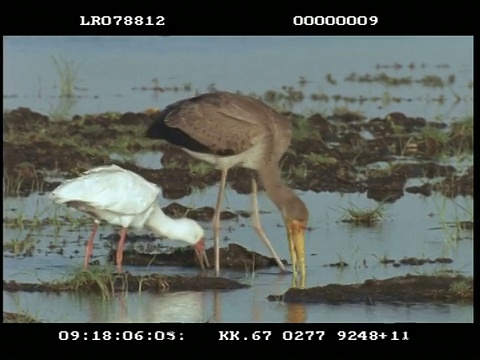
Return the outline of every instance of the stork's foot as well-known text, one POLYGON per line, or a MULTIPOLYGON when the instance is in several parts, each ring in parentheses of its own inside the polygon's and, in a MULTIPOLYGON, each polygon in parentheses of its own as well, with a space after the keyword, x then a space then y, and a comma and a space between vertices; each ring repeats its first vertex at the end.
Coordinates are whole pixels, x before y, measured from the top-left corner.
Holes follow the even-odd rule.
POLYGON ((306 276, 298 276, 297 273, 294 272, 292 278, 292 283, 291 287, 294 288, 304 289, 306 285, 306 276))

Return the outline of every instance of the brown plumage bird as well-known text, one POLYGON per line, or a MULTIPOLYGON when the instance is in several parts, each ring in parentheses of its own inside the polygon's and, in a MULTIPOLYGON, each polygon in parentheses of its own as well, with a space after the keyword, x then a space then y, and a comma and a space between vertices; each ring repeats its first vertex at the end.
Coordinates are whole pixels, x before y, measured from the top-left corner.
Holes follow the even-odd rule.
MULTIPOLYGON (((289 120, 259 100, 243 95, 226 92, 214 92, 201 95, 179 101, 168 106, 155 117, 146 134, 148 138, 163 139, 181 148, 194 157, 212 164, 221 171, 221 181, 213 220, 215 248, 215 269, 218 277, 219 268, 220 208, 228 170, 235 166, 256 170, 269 197, 280 211, 286 227, 295 282, 297 271, 301 273, 303 287, 305 280, 305 248, 304 243, 305 231, 309 217, 308 209, 302 200, 288 187, 282 181, 280 175, 279 161, 290 145, 292 133, 292 125, 289 120)), ((271 252, 281 269, 285 268, 265 234, 260 224, 256 194, 257 190, 256 180, 252 178, 253 224, 254 228, 271 252)))

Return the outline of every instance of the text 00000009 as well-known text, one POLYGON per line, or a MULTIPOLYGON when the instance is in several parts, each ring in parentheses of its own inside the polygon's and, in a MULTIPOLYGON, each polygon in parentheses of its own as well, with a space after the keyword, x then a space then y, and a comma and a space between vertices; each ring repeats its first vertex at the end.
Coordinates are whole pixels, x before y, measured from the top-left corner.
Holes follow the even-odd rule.
POLYGON ((303 25, 312 26, 310 25, 321 26, 354 26, 358 25, 362 26, 367 25, 376 25, 379 20, 377 16, 293 16, 293 22, 295 26, 303 25))
POLYGON ((165 16, 157 16, 94 16, 80 16, 80 25, 101 26, 115 26, 119 25, 136 26, 160 26, 165 25, 165 16))

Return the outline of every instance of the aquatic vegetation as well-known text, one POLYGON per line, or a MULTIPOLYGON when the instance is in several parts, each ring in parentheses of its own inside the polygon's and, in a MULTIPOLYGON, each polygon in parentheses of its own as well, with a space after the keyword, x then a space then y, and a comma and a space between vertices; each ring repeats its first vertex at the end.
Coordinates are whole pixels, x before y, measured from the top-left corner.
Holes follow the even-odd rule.
POLYGON ((60 91, 59 98, 59 104, 50 110, 49 115, 52 121, 56 121, 65 120, 71 116, 71 112, 77 101, 74 91, 76 84, 78 72, 80 68, 80 64, 75 64, 75 60, 68 60, 52 56, 51 58, 58 76, 59 78, 59 87, 60 91))
POLYGON ((351 204, 350 208, 344 209, 345 213, 340 221, 350 223, 357 225, 362 225, 371 226, 378 223, 385 218, 384 212, 386 204, 380 202, 377 207, 371 208, 360 208, 352 204, 351 204))

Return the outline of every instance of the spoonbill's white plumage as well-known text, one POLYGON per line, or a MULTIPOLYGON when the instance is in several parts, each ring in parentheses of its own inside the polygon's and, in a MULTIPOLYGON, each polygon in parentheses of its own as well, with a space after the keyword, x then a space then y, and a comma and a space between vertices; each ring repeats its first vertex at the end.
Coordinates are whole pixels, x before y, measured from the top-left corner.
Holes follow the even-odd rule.
POLYGON ((93 242, 100 220, 122 227, 116 255, 117 270, 121 272, 123 255, 123 248, 127 231, 130 226, 139 229, 147 228, 158 234, 173 240, 181 240, 194 246, 201 267, 204 267, 203 262, 204 256, 208 266, 205 254, 204 231, 198 223, 188 218, 173 219, 164 214, 157 201, 160 190, 155 184, 149 182, 139 175, 115 165, 97 167, 84 172, 79 177, 67 180, 51 192, 50 197, 56 204, 64 204, 88 214, 94 218, 92 233, 87 243, 84 266, 88 267, 93 248, 93 242))

